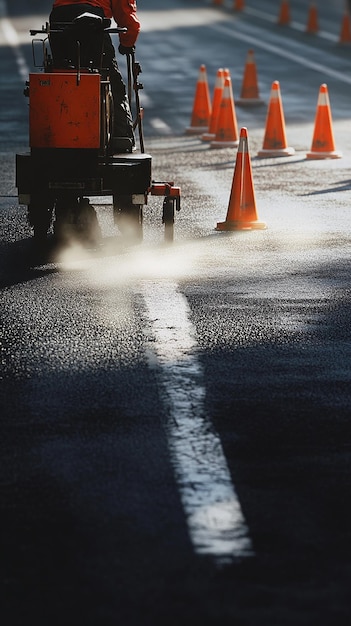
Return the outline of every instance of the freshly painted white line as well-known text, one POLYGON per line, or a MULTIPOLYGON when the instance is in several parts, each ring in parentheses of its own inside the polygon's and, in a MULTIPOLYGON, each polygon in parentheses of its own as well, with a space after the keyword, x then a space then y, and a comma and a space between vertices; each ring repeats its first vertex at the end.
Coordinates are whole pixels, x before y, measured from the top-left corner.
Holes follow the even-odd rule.
POLYGON ((148 351, 149 364, 156 369, 168 415, 166 430, 171 457, 189 530, 189 534, 196 553, 212 557, 219 565, 238 557, 251 556, 253 552, 246 523, 231 478, 219 437, 205 412, 205 388, 202 367, 197 355, 197 345, 186 299, 178 290, 175 281, 154 282, 145 280, 142 284, 142 292, 151 326, 150 347, 148 351))

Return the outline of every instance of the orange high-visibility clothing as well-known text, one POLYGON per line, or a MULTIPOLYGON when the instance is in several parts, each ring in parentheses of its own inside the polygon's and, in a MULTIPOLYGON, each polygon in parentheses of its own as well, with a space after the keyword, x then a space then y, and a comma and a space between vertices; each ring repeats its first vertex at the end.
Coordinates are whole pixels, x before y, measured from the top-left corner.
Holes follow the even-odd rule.
POLYGON ((128 32, 119 34, 121 44, 126 47, 130 47, 134 45, 140 30, 140 22, 137 16, 137 11, 136 0, 54 0, 53 7, 64 6, 78 4, 86 4, 103 9, 105 17, 110 18, 114 18, 118 26, 127 28, 128 32))

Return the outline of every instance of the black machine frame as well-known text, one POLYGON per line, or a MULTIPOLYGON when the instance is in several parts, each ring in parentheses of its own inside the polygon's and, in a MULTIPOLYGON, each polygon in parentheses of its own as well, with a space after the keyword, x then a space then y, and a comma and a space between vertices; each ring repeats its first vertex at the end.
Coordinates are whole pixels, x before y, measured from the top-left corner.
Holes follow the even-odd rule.
MULTIPOLYGON (((34 67, 39 69, 43 78, 52 72, 73 73, 78 89, 84 74, 100 76, 100 145, 94 148, 43 146, 31 146, 29 152, 16 155, 16 181, 19 203, 27 206, 29 223, 33 230, 35 243, 45 242, 52 223, 54 235, 60 239, 70 236, 78 236, 93 244, 98 243, 101 235, 95 211, 89 200, 95 196, 112 196, 114 220, 122 234, 137 240, 142 240, 143 220, 143 210, 149 195, 163 196, 162 221, 165 227, 165 240, 173 240, 175 212, 180 210, 180 188, 171 181, 152 181, 152 156, 145 152, 142 121, 143 111, 140 105, 139 91, 144 86, 138 81, 141 70, 140 64, 136 61, 134 48, 127 56, 128 94, 131 110, 135 109, 133 125, 138 131, 140 150, 114 153, 112 133, 114 109, 112 92, 108 68, 102 68, 103 33, 118 33, 126 29, 110 28, 110 21, 97 18, 101 22, 100 37, 95 48, 86 45, 92 23, 96 31, 96 17, 85 13, 80 19, 68 24, 45 25, 39 30, 31 30, 30 34, 35 38, 32 42, 34 67), (67 56, 57 61, 56 38, 64 36, 70 34, 67 56), (42 61, 39 65, 36 60, 38 44, 41 50, 42 61)), ((24 92, 25 96, 31 98, 31 87, 28 79, 24 92)))

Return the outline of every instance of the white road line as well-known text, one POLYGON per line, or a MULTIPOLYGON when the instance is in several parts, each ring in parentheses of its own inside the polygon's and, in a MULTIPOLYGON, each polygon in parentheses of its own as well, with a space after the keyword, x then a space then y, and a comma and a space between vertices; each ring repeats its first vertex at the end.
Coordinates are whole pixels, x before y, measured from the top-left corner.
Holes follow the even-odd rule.
POLYGON ((263 41, 253 33, 251 36, 238 31, 226 26, 218 24, 212 24, 211 28, 221 33, 224 33, 234 39, 239 39, 248 43, 252 46, 263 49, 272 53, 279 57, 283 57, 303 66, 303 67, 312 69, 322 74, 339 80, 347 84, 351 84, 351 76, 345 73, 327 67, 326 65, 317 63, 297 54, 291 52, 281 47, 263 41))
POLYGON ((5 0, 0 0, 0 27, 3 33, 6 42, 12 47, 15 57, 17 65, 18 70, 20 75, 23 80, 27 80, 29 72, 30 71, 28 67, 24 56, 21 51, 20 46, 19 38, 17 32, 10 21, 7 16, 7 8, 5 0))
POLYGON ((169 125, 160 118, 151 118, 150 121, 150 126, 156 130, 162 132, 166 134, 170 134, 173 132, 172 131, 169 125))
POLYGON ((191 539, 196 553, 211 556, 219 565, 238 557, 251 556, 253 552, 246 523, 231 478, 219 438, 205 412, 205 392, 203 371, 197 355, 197 346, 186 300, 177 289, 177 284, 171 281, 154 282, 145 280, 142 284, 142 292, 152 326, 152 335, 150 339, 149 364, 156 368, 169 417, 166 429, 171 456, 191 539))

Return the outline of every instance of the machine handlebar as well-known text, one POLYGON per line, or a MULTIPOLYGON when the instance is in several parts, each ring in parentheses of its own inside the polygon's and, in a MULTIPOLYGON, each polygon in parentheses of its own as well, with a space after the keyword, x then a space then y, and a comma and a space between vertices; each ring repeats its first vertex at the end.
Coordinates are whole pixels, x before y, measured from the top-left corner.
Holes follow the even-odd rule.
MULTIPOLYGON (((53 29, 52 30, 47 22, 46 26, 42 26, 42 28, 40 29, 31 29, 30 31, 30 35, 33 36, 40 34, 48 34, 51 32, 57 32, 57 30, 53 29)), ((113 33, 123 33, 127 32, 127 28, 123 27, 117 27, 119 26, 115 27, 109 28, 111 27, 104 28, 104 32, 115 34, 113 33)), ((72 23, 63 24, 65 23, 61 23, 59 24, 63 26, 67 26, 72 23)))

